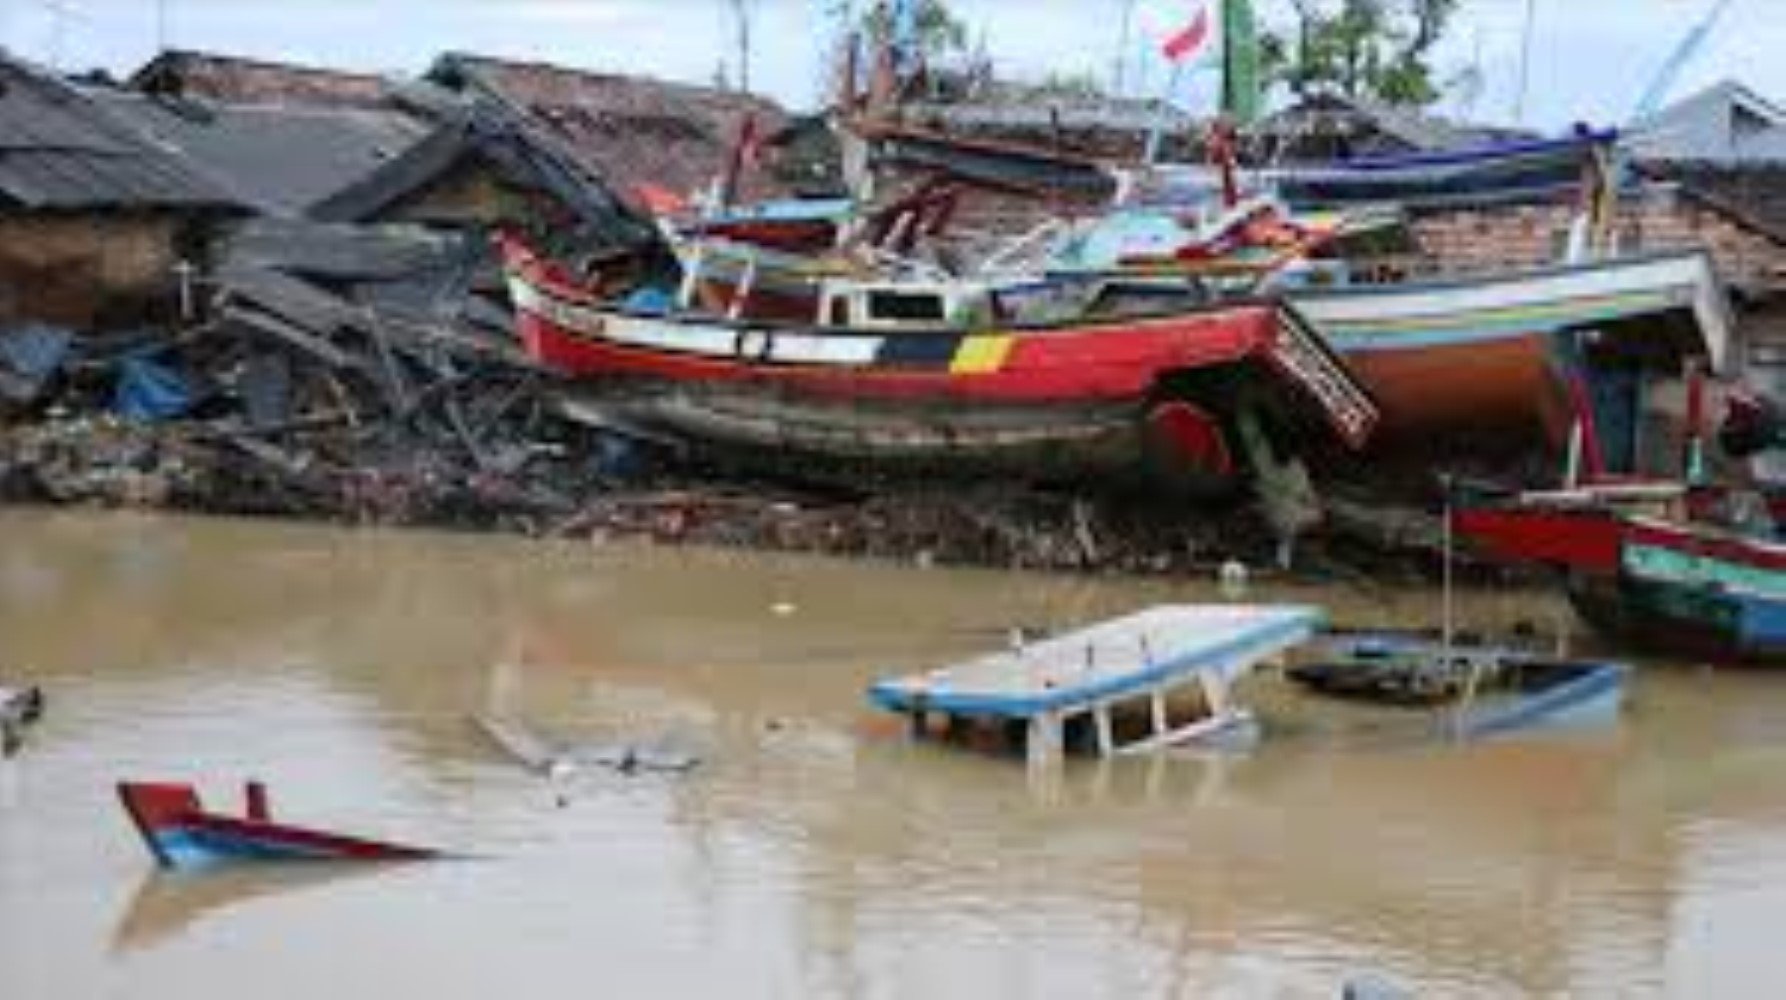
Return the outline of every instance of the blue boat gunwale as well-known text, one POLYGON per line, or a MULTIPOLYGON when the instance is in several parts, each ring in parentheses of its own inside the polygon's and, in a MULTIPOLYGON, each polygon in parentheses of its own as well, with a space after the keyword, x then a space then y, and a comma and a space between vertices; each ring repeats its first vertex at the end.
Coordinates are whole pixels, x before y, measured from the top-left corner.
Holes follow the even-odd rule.
POLYGON ((879 681, 869 688, 869 700, 877 707, 890 712, 936 711, 966 716, 1023 719, 1065 709, 1090 711, 1096 704, 1154 688, 1175 677, 1187 679, 1222 670, 1228 661, 1250 654, 1256 659, 1266 658, 1281 648, 1306 641, 1327 624, 1326 611, 1313 605, 1276 605, 1271 608, 1284 614, 1280 620, 1260 625, 1255 631, 1194 652, 1159 661, 1136 671, 1078 687, 1065 687, 1028 695, 960 694, 912 691, 907 686, 911 678, 879 681))
POLYGON ((1335 161, 1330 168, 1339 171, 1375 172, 1428 166, 1468 165, 1587 149, 1595 146, 1617 143, 1622 135, 1617 128, 1584 128, 1571 134, 1558 137, 1545 137, 1479 145, 1461 149, 1419 153, 1358 157, 1335 161))

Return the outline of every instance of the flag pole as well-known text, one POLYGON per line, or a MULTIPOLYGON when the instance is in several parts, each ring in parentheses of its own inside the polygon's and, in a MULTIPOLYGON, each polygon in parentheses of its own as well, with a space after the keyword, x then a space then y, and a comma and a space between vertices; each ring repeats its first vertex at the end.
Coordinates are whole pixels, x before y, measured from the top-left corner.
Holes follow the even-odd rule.
POLYGON ((1172 97, 1177 91, 1184 74, 1185 60, 1175 60, 1162 99, 1162 107, 1159 114, 1155 119, 1148 135, 1143 159, 1146 166, 1151 166, 1156 163, 1169 113, 1172 97))

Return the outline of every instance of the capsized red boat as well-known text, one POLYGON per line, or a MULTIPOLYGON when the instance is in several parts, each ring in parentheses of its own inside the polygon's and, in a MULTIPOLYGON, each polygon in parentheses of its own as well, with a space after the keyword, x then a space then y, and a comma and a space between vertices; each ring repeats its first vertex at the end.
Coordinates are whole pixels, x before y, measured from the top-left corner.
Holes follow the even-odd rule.
POLYGON ((119 797, 157 864, 168 869, 192 869, 239 861, 401 861, 430 859, 445 856, 437 850, 305 828, 277 822, 271 816, 265 787, 259 781, 246 784, 246 815, 230 816, 206 810, 192 785, 183 783, 122 782, 118 786, 119 797))
POLYGON ((542 365, 601 384, 603 417, 695 442, 724 445, 733 454, 860 460, 883 472, 903 471, 1039 480, 1077 478, 1144 469, 1187 484, 1234 483, 1281 456, 1284 442, 1322 439, 1360 448, 1377 424, 1377 405, 1325 343, 1290 312, 1257 304, 1175 309, 1158 315, 1101 315, 1095 303, 1055 322, 1022 321, 1007 310, 1000 291, 966 282, 829 284, 820 323, 787 323, 625 306, 604 300, 562 268, 509 237, 502 241, 523 346, 542 365))

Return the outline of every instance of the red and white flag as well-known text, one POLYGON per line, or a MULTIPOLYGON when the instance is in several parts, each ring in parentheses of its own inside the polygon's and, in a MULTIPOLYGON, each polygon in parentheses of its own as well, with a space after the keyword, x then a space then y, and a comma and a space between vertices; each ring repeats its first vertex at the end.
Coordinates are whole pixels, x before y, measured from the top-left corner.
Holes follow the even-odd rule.
POLYGON ((1156 3, 1151 9, 1154 33, 1159 40, 1161 54, 1168 60, 1175 63, 1186 63, 1196 58, 1209 47, 1214 35, 1213 0, 1175 0, 1169 5, 1156 3))

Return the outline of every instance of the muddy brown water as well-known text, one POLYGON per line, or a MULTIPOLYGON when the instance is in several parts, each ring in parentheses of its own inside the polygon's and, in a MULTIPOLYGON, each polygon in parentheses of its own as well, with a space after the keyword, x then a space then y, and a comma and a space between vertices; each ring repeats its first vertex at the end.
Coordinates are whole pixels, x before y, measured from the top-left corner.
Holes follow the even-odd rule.
MULTIPOLYGON (((1779 996, 1786 988, 1786 673, 1710 671, 1685 664, 1644 664, 1622 723, 1598 734, 1453 747, 1394 737, 1363 712, 1316 707, 1269 674, 1248 692, 1272 729, 1252 755, 1074 764, 1044 787, 1013 762, 911 744, 864 706, 864 685, 882 671, 924 668, 1002 642, 1009 625, 1064 626, 1156 601, 1210 598, 1202 582, 1109 581, 860 564, 763 555, 12 509, 0 513, 0 675, 45 685, 51 708, 21 757, 0 766, 0 998, 701 996, 758 997, 1336 996, 1346 978, 1366 974, 1432 995, 1779 996), (284 818, 471 851, 477 860, 361 870, 276 868, 191 876, 157 875, 112 798, 118 777, 190 779, 232 809, 244 777, 265 778, 284 818), (673 735, 704 750, 709 762, 685 778, 579 774, 556 790, 502 758, 465 720, 491 707, 588 738, 673 735)), ((1431 623, 1438 609, 1428 593, 1257 586, 1255 598, 1321 601, 1350 623, 1431 623)), ((1566 611, 1545 593, 1469 593, 1459 603, 1466 624, 1567 623, 1566 611)))

